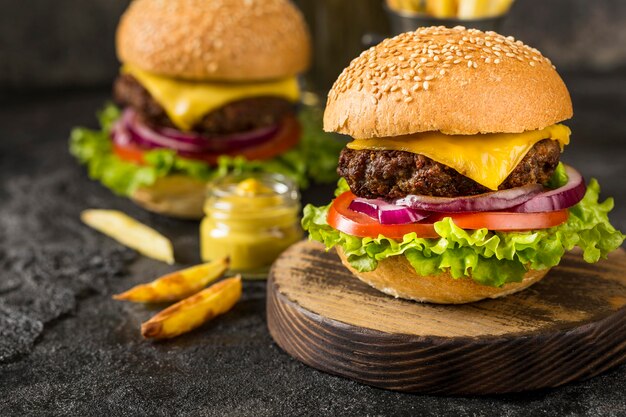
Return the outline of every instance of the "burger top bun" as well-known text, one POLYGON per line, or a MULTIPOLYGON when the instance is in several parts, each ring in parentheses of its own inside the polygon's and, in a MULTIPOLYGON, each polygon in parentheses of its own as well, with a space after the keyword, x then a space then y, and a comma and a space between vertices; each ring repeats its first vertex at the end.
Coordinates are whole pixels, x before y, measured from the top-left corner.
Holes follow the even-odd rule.
POLYGON ((350 64, 338 78, 329 94, 324 120, 324 129, 360 138, 391 137, 427 131, 440 131, 446 134, 469 134, 502 132, 515 133, 543 128, 572 117, 572 103, 567 89, 551 62, 538 51, 511 37, 505 37, 496 33, 462 28, 427 27, 399 35, 365 51, 350 64))
POLYGON ((292 76, 308 68, 311 54, 310 38, 306 24, 299 10, 289 0, 134 0, 122 17, 117 32, 117 51, 119 60, 156 74, 184 79, 202 81, 258 81, 292 76))

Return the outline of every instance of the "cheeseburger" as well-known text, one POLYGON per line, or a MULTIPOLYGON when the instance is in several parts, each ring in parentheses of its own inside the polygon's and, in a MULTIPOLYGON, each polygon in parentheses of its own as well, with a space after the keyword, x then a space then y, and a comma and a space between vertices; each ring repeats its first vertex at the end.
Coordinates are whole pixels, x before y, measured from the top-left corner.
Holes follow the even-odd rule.
POLYGON ((497 33, 461 28, 430 27, 399 35, 364 52, 345 69, 330 91, 324 118, 324 129, 354 137, 340 154, 338 170, 341 178, 334 202, 324 207, 306 206, 303 222, 311 237, 336 250, 345 266, 364 282, 392 296, 432 303, 465 303, 515 293, 542 279, 567 251, 579 246, 586 262, 596 262, 621 245, 625 237, 610 224, 607 215, 614 203, 611 199, 599 204, 599 185, 594 179, 587 185, 575 168, 560 163, 561 152, 570 143, 570 129, 560 123, 572 117, 572 103, 567 89, 551 62, 535 49, 497 33))
MULTIPOLYGON (((289 0, 134 0, 122 17, 117 32, 117 52, 122 65, 114 87, 114 99, 121 108, 108 107, 100 116, 103 127, 101 132, 78 129, 72 133, 71 152, 89 166, 90 175, 118 193, 126 195, 150 210, 180 217, 200 217, 205 183, 210 178, 229 169, 279 171, 303 182, 303 175, 315 176, 311 166, 328 155, 324 148, 306 153, 302 150, 314 147, 300 144, 301 127, 295 114, 301 97, 297 76, 309 67, 311 53, 310 37, 302 15, 289 0)), ((338 150, 329 157, 336 161, 338 150)))

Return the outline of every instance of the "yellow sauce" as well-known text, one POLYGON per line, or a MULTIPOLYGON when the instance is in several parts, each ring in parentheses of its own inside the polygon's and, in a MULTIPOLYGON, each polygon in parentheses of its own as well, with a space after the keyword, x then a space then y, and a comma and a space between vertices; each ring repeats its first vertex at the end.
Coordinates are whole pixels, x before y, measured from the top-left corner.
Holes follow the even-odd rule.
POLYGON ((302 239, 303 233, 299 221, 300 204, 298 192, 290 182, 282 176, 266 174, 244 180, 234 177, 223 179, 213 186, 205 205, 206 216, 201 225, 201 253, 203 261, 210 261, 229 255, 232 270, 253 275, 263 276, 273 261, 290 245, 302 239))

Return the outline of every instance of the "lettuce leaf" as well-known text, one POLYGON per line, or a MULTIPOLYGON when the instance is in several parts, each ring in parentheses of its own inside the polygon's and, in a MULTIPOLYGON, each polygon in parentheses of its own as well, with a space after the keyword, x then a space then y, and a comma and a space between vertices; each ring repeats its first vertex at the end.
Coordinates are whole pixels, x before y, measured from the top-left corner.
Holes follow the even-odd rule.
MULTIPOLYGON (((376 238, 363 238, 352 236, 336 230, 329 226, 326 221, 329 206, 319 207, 308 205, 304 208, 303 226, 309 233, 310 239, 321 242, 329 249, 337 245, 343 248, 351 265, 359 271, 373 271, 380 261, 393 256, 405 256, 419 275, 432 275, 448 270, 454 278, 470 276, 480 284, 498 287, 510 282, 520 282, 528 269, 540 270, 557 266, 565 252, 577 246, 582 249, 585 261, 593 264, 623 243, 625 237, 609 223, 608 214, 613 209, 613 200, 610 198, 599 204, 600 187, 596 180, 592 180, 582 201, 570 209, 570 216, 564 224, 549 229, 523 232, 494 232, 483 229, 472 231, 458 228, 449 217, 435 223, 435 229, 441 237, 437 239, 421 239, 414 233, 405 235, 401 242, 380 235, 376 238)), ((337 194, 347 190, 347 185, 343 179, 338 182, 337 194)), ((556 185, 567 181, 557 169, 558 178, 553 178, 556 185)))
POLYGON ((121 160, 113 152, 110 137, 111 128, 121 114, 119 108, 112 104, 108 104, 98 114, 101 129, 95 130, 80 127, 72 130, 70 140, 70 153, 76 157, 79 162, 87 166, 89 175, 92 179, 97 180, 117 194, 129 196, 139 187, 152 185, 159 178, 172 174, 181 174, 205 181, 229 172, 240 173, 264 171, 284 174, 297 182, 300 187, 306 188, 312 181, 318 183, 327 183, 335 181, 338 177, 335 171, 337 158, 344 144, 339 140, 324 133, 321 129, 321 110, 304 105, 299 117, 303 130, 302 138, 298 146, 284 154, 267 161, 249 161, 241 157, 233 158, 221 157, 217 167, 213 168, 204 163, 180 157, 173 151, 164 149, 150 151, 145 154, 146 165, 142 166, 121 160))

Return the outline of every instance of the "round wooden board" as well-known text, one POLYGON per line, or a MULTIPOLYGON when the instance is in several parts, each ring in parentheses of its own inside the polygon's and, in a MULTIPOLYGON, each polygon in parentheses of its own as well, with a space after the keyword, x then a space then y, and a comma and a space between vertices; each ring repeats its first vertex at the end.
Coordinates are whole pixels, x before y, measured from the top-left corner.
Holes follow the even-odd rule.
POLYGON ((524 291, 504 298, 463 305, 434 305, 396 299, 379 292, 357 279, 343 266, 334 252, 325 252, 320 244, 303 241, 291 247, 274 264, 268 280, 267 313, 269 331, 278 345, 295 358, 317 369, 381 388, 401 391, 449 394, 486 394, 523 391, 556 386, 575 380, 592 377, 624 361, 626 356, 626 253, 622 248, 598 264, 586 264, 579 253, 566 254, 559 267, 553 269, 544 280, 524 291))

